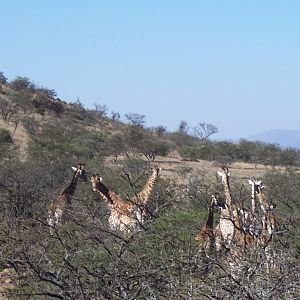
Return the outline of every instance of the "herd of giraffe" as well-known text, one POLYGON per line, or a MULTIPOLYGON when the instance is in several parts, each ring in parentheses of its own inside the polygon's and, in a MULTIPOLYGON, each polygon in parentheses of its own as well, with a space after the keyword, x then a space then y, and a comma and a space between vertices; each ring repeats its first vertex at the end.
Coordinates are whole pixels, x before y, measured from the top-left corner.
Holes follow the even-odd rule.
MULTIPOLYGON (((239 207, 234 203, 229 182, 230 173, 227 167, 223 166, 222 171, 217 173, 221 178, 224 189, 225 201, 221 200, 220 194, 216 193, 212 196, 208 204, 208 216, 206 222, 197 235, 196 238, 200 245, 200 249, 204 249, 207 255, 210 250, 215 249, 218 251, 225 249, 234 257, 242 257, 245 250, 254 247, 260 247, 267 249, 276 229, 276 223, 272 207, 263 191, 264 186, 261 181, 255 180, 249 180, 252 189, 251 202, 251 208, 248 210, 239 207), (219 223, 214 228, 214 210, 216 206, 220 209, 220 216, 219 223), (258 211, 256 203, 258 197, 260 212, 258 211)), ((92 185, 92 190, 98 193, 100 198, 106 205, 110 213, 108 221, 111 229, 126 233, 133 233, 139 228, 143 228, 146 215, 146 206, 161 168, 155 165, 143 189, 129 201, 125 200, 103 184, 102 179, 97 173, 88 178, 92 185)), ((48 221, 51 235, 55 228, 62 223, 65 213, 67 207, 71 205, 72 200, 79 177, 86 182, 88 181, 85 171, 85 164, 78 164, 77 168, 73 167, 74 173, 71 182, 52 203, 49 207, 48 212, 48 221)))
MULTIPOLYGON (((110 212, 110 215, 108 220, 111 229, 126 233, 135 232, 137 229, 142 227, 146 216, 146 205, 148 201, 156 180, 161 169, 156 164, 152 169, 152 171, 143 189, 129 201, 125 200, 103 184, 102 179, 98 174, 93 174, 89 179, 92 185, 93 192, 99 192, 100 199, 102 199, 110 212)), ((48 223, 50 227, 50 233, 53 234, 53 230, 59 225, 62 224, 67 208, 71 206, 72 199, 77 185, 78 179, 81 178, 86 182, 88 181, 85 171, 85 164, 80 164, 76 167, 78 168, 72 167, 74 173, 70 183, 51 204, 48 209, 48 223)))
POLYGON ((207 255, 214 248, 218 251, 225 249, 234 257, 239 259, 243 258, 244 251, 259 247, 265 251, 268 260, 272 263, 272 259, 269 246, 270 242, 273 238, 276 230, 277 224, 273 211, 273 207, 269 202, 263 190, 262 182, 257 180, 249 180, 248 182, 251 186, 252 193, 251 198, 251 208, 248 210, 239 207, 234 203, 229 182, 230 173, 227 167, 223 166, 222 171, 217 173, 221 177, 226 201, 222 201, 219 193, 215 193, 211 198, 208 204, 208 216, 206 221, 196 237, 201 246, 201 250, 204 249, 207 255), (214 208, 216 207, 220 208, 220 216, 219 223, 213 228, 214 208), (255 204, 258 197, 260 212, 255 204))

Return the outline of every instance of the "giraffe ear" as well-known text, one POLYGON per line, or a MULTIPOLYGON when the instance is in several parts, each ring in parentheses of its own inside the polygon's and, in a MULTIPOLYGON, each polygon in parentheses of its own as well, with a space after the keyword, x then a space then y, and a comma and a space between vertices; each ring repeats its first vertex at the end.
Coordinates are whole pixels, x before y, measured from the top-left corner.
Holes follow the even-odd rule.
POLYGON ((254 185, 254 181, 253 181, 249 179, 248 182, 250 185, 254 185))
POLYGON ((73 171, 77 171, 77 168, 76 168, 72 166, 73 167, 71 167, 73 171))
POLYGON ((217 171, 217 173, 221 178, 223 175, 223 173, 219 171, 217 171))

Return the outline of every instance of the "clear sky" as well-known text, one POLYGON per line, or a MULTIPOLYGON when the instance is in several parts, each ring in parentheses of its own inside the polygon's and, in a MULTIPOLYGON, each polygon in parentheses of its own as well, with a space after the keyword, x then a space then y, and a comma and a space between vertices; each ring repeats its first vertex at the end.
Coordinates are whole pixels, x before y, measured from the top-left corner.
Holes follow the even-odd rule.
POLYGON ((203 122, 216 125, 219 131, 215 138, 235 139, 245 137, 271 129, 300 129, 300 0, 235 0, 202 0, 106 0, 0 0, 1 15, 0 20, 1 35, 0 58, 0 69, 11 81, 17 75, 26 76, 36 83, 56 90, 60 98, 69 102, 75 102, 78 97, 87 108, 92 108, 94 103, 106 104, 110 110, 118 111, 123 117, 125 113, 132 112, 146 115, 146 126, 165 125, 169 131, 176 130, 181 120, 186 120, 191 127, 203 122))

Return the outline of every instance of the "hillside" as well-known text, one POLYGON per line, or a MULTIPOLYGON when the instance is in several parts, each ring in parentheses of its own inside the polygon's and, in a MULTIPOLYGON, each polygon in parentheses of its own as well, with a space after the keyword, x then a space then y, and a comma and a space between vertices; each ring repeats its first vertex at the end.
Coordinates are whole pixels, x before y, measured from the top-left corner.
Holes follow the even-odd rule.
MULTIPOLYGON (((95 104, 95 109, 86 109, 80 101, 73 103, 68 103, 56 97, 56 92, 50 89, 36 86, 26 77, 18 77, 10 83, 6 82, 3 74, 0 89, 0 127, 9 131, 20 158, 24 160, 29 151, 38 146, 50 145, 46 137, 50 134, 56 137, 51 137, 53 145, 57 145, 62 154, 69 152, 62 147, 71 147, 73 151, 91 152, 87 145, 88 142, 99 151, 103 151, 104 156, 109 155, 121 156, 130 153, 138 153, 148 159, 155 159, 155 155, 167 156, 172 152, 177 152, 182 159, 191 161, 206 160, 221 163, 231 163, 241 161, 247 163, 288 166, 300 166, 300 155, 298 150, 288 149, 282 149, 277 145, 259 141, 241 140, 237 143, 222 141, 211 142, 209 138, 217 129, 214 125, 202 123, 202 127, 197 128, 197 134, 188 132, 188 125, 185 121, 180 124, 178 131, 170 132, 162 125, 152 128, 148 128, 144 126, 146 116, 135 113, 129 113, 125 115, 127 122, 122 121, 119 112, 110 112, 106 104, 95 104), (83 141, 81 151, 75 136, 83 141)), ((281 131, 280 136, 286 136, 289 140, 289 135, 281 131)), ((90 156, 96 155, 90 152, 90 156)))
POLYGON ((54 90, 35 86, 28 78, 18 77, 10 83, 2 79, 0 89, 0 218, 0 295, 7 299, 244 299, 295 299, 299 294, 300 207, 299 203, 300 183, 300 153, 293 149, 283 149, 271 144, 242 140, 235 144, 224 141, 212 142, 206 130, 214 127, 205 123, 196 136, 184 128, 169 133, 163 125, 151 129, 144 126, 144 116, 134 113, 127 113, 127 122, 123 122, 117 113, 109 113, 105 103, 87 110, 80 101, 69 103, 57 98, 54 90), (226 228, 231 228, 234 233, 230 242, 230 231, 226 238, 226 228), (253 186, 249 184, 249 179, 254 179, 253 186))

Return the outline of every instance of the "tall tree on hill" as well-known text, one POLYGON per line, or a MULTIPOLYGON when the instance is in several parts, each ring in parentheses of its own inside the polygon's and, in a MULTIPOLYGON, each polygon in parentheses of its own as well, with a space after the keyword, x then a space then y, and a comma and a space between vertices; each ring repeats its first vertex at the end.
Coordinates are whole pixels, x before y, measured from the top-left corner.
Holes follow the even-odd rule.
POLYGON ((126 113, 125 116, 131 125, 138 127, 144 127, 142 126, 146 123, 144 119, 145 119, 145 115, 136 113, 126 113))
POLYGON ((36 90, 36 85, 30 81, 31 80, 27 77, 17 76, 14 80, 10 82, 10 86, 16 91, 26 90, 32 92, 36 90))
POLYGON ((182 120, 179 125, 179 127, 178 131, 183 134, 188 134, 189 128, 189 126, 187 122, 183 120, 182 120))
POLYGON ((218 132, 218 128, 215 125, 202 122, 203 123, 199 123, 198 126, 193 127, 193 136, 197 137, 198 138, 203 142, 207 141, 211 135, 212 135, 218 132))
POLYGON ((7 83, 7 79, 2 71, 1 73, 0 71, 0 84, 3 85, 1 84, 6 84, 7 83))

